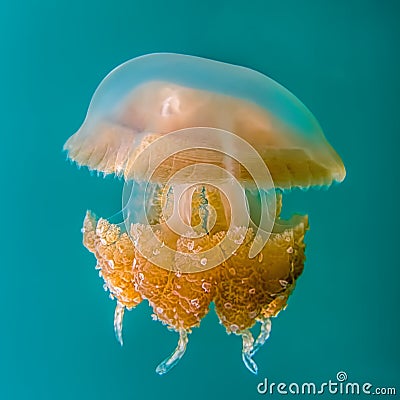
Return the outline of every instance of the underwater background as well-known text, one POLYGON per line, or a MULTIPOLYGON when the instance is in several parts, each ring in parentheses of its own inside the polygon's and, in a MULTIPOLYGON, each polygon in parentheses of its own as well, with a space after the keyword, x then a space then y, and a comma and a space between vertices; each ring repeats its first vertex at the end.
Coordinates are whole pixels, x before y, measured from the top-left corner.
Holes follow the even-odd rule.
POLYGON ((0 79, 2 171, 0 244, 1 248, 0 399, 222 399, 260 399, 256 386, 266 378, 271 382, 325 382, 334 380, 338 371, 346 371, 349 382, 371 382, 374 387, 395 387, 400 394, 400 347, 398 226, 399 222, 398 172, 400 64, 400 2, 385 1, 209 1, 36 1, 3 2, 0 14, 0 79), (320 122, 330 143, 340 153, 347 170, 346 181, 325 191, 291 192, 284 199, 284 209, 309 214, 311 230, 307 233, 306 266, 286 309, 273 321, 271 337, 255 358, 260 370, 257 377, 248 372, 241 361, 241 338, 226 334, 212 311, 192 333, 186 354, 177 367, 163 377, 155 374, 155 366, 175 348, 177 335, 151 319, 151 309, 144 303, 124 316, 124 348, 116 342, 113 330, 114 303, 102 289, 103 283, 95 269, 95 258, 82 246, 80 228, 87 208, 106 218, 120 209, 122 182, 112 178, 100 178, 65 161, 62 144, 83 122, 92 94, 103 77, 120 63, 143 54, 162 51, 190 54, 250 67, 271 77, 289 89, 308 106, 320 122))

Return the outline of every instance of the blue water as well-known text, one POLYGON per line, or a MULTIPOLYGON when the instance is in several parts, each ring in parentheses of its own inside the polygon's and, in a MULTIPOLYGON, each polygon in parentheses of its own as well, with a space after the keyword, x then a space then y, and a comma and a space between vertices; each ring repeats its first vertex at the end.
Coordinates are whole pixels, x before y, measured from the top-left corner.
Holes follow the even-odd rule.
POLYGON ((1 262, 0 399, 205 399, 260 399, 256 386, 266 377, 273 382, 321 382, 334 379, 339 370, 347 372, 350 381, 370 382, 375 386, 396 386, 400 392, 399 260, 397 251, 398 193, 397 155, 399 144, 398 94, 400 89, 398 44, 400 39, 399 7, 396 1, 219 1, 190 2, 186 1, 46 1, 32 2, 25 1, 3 4, 0 14, 2 189, 0 197, 1 214, 1 262), (82 247, 80 228, 87 207, 102 216, 110 216, 120 209, 122 182, 108 178, 104 180, 68 164, 61 150, 64 142, 82 123, 91 97, 99 82, 112 68, 133 57, 159 51, 186 53, 250 67, 266 74, 288 88, 308 106, 320 122, 330 142, 342 157, 348 172, 345 182, 326 191, 293 192, 284 199, 287 209, 310 214, 306 267, 286 310, 273 323, 271 339, 256 357, 260 369, 258 377, 251 375, 241 363, 239 337, 227 336, 212 312, 191 335, 187 353, 179 365, 166 376, 158 377, 153 369, 174 347, 178 336, 151 319, 149 308, 144 304, 125 316, 125 346, 121 349, 114 338, 112 323, 114 305, 103 291, 93 256, 82 247))

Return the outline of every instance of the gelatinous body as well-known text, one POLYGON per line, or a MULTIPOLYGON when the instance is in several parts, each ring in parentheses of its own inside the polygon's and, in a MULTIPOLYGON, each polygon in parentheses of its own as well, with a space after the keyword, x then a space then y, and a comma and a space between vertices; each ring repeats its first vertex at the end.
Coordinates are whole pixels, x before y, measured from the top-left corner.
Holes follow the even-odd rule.
POLYGON ((131 309, 145 299, 152 308, 155 318, 180 334, 175 352, 158 366, 157 372, 162 375, 175 365, 184 354, 191 329, 198 326, 213 302, 220 321, 229 333, 240 334, 243 340, 242 358, 247 368, 255 374, 258 368, 252 357, 269 337, 272 319, 284 308, 304 267, 305 255, 304 237, 308 227, 308 217, 296 215, 287 220, 280 218, 283 191, 295 187, 325 186, 344 180, 345 170, 339 157, 326 140, 316 120, 300 101, 284 88, 262 74, 244 68, 188 56, 172 54, 155 54, 132 60, 113 71, 100 85, 94 96, 84 125, 64 144, 70 158, 79 164, 104 173, 113 173, 125 179, 121 224, 114 224, 87 211, 83 229, 83 244, 96 256, 98 269, 112 298, 117 300, 114 323, 117 338, 122 345, 122 323, 125 309, 131 309), (255 340, 249 330, 258 321, 261 332, 255 340))
MULTIPOLYGON (((81 164, 101 172, 123 174, 127 180, 132 178, 131 160, 151 141, 163 134, 189 127, 214 127, 232 132, 243 138, 257 150, 266 163, 277 187, 290 188, 294 186, 305 187, 316 185, 328 185, 333 181, 343 181, 346 172, 340 158, 327 142, 317 121, 306 107, 292 94, 273 80, 253 70, 195 57, 173 54, 155 54, 134 59, 120 66, 105 78, 94 95, 85 121, 79 131, 68 140, 65 146, 71 158, 81 164)), ((194 149, 182 159, 177 155, 178 160, 185 165, 202 159, 198 149, 194 149)))

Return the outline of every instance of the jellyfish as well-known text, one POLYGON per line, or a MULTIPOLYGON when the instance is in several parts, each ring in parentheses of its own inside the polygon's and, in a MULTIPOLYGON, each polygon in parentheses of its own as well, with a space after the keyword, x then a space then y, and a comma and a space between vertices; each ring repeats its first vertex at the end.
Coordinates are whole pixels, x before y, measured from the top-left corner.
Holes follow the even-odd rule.
POLYGON ((198 327, 213 303, 216 314, 227 333, 242 336, 242 362, 254 374, 259 370, 253 357, 270 336, 272 318, 287 306, 287 302, 304 267, 305 257, 305 235, 309 227, 307 216, 295 214, 288 219, 281 218, 282 201, 287 192, 295 188, 328 187, 345 179, 345 168, 339 156, 327 141, 315 117, 293 94, 270 78, 251 69, 187 55, 161 53, 142 56, 126 62, 112 71, 101 83, 94 94, 85 120, 77 132, 68 139, 64 146, 70 160, 104 175, 113 174, 124 181, 119 222, 100 217, 87 210, 83 225, 83 244, 97 258, 96 266, 112 299, 116 301, 114 327, 117 340, 123 345, 122 332, 124 313, 146 300, 153 311, 153 316, 179 335, 177 347, 157 368, 156 372, 162 375, 174 367, 184 354, 192 328, 198 327), (260 326, 257 337, 253 337, 252 329, 256 324, 260 326))

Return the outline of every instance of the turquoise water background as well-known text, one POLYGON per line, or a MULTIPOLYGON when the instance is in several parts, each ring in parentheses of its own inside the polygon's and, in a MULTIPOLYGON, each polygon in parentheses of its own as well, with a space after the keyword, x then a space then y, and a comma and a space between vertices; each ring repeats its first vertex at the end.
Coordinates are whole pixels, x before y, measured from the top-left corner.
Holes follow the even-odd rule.
POLYGON ((275 382, 334 381, 338 371, 346 371, 351 382, 370 382, 375 386, 396 386, 400 393, 400 352, 398 222, 398 176, 400 62, 398 49, 400 38, 399 3, 395 1, 164 1, 26 1, 2 3, 0 15, 1 145, 2 152, 1 233, 0 399, 209 399, 260 399, 256 386, 265 378, 275 382), (175 369, 162 378, 154 373, 155 366, 175 348, 177 335, 151 319, 149 307, 144 304, 126 315, 124 329, 125 345, 121 349, 114 338, 112 323, 114 304, 103 291, 93 256, 82 247, 80 228, 87 207, 103 216, 110 216, 120 208, 122 182, 98 178, 65 162, 62 144, 82 123, 92 94, 103 77, 118 64, 139 55, 160 51, 186 53, 247 66, 269 75, 295 93, 317 116, 329 140, 342 157, 349 173, 344 183, 327 191, 294 192, 286 197, 287 208, 310 214, 306 267, 287 308, 273 323, 271 339, 256 357, 260 369, 258 377, 250 374, 242 365, 240 338, 226 335, 212 311, 192 334, 186 355, 175 369))

